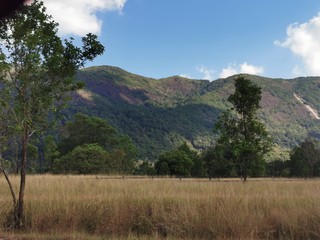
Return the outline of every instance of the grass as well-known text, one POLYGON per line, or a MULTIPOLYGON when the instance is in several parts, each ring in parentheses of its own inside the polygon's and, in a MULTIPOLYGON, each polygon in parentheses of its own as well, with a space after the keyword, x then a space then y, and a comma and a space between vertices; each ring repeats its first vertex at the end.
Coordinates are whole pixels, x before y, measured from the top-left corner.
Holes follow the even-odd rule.
MULTIPOLYGON (((26 193, 26 230, 22 233, 17 233, 5 230, 6 216, 9 212, 11 207, 10 195, 4 179, 0 178, 0 227, 0 240, 2 236, 26 239, 84 239, 95 240, 102 239, 259 239, 320 239, 320 180, 273 180, 269 179, 251 180, 244 184, 238 180, 232 181, 211 181, 204 179, 145 179, 110 179, 92 176, 65 176, 37 175, 28 177, 26 193)), ((18 187, 18 177, 12 176, 13 186, 18 187)))

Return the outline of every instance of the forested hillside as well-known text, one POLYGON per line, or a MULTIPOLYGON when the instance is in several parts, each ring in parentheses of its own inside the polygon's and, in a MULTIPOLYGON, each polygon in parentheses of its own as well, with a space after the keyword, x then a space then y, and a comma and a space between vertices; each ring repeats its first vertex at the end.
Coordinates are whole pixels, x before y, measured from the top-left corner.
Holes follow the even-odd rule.
MULTIPOLYGON (((210 82, 203 80, 192 80, 177 76, 161 79, 153 79, 133 74, 116 67, 102 66, 87 68, 80 70, 77 75, 77 79, 85 83, 85 88, 74 94, 72 103, 66 112, 69 119, 75 113, 79 112, 104 118, 121 132, 127 134, 132 138, 138 149, 139 158, 153 160, 162 152, 178 146, 184 141, 190 142, 195 149, 202 149, 214 143, 215 137, 213 130, 214 125, 221 111, 228 106, 227 98, 234 89, 234 80, 235 76, 210 82)), ((320 136, 320 121, 315 114, 320 110, 320 77, 297 78, 288 80, 282 79, 274 79, 249 75, 245 76, 263 89, 261 105, 262 109, 259 114, 261 119, 266 125, 276 145, 274 157, 280 158, 277 154, 295 146, 304 140, 308 135, 320 136)))

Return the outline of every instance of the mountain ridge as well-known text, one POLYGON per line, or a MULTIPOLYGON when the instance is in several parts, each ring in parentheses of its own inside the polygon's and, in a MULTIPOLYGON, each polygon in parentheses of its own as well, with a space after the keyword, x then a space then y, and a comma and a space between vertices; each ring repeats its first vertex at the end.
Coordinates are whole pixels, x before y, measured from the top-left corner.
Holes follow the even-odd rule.
MULTIPOLYGON (((84 82, 87 87, 75 94, 67 114, 71 115, 80 111, 84 113, 105 118, 122 132, 128 134, 138 146, 139 157, 153 160, 162 152, 170 149, 186 141, 193 145, 197 149, 203 149, 213 144, 216 137, 212 130, 220 113, 231 105, 227 101, 228 96, 234 91, 234 80, 238 75, 223 79, 218 79, 214 81, 189 79, 178 76, 158 79, 150 78, 131 73, 117 67, 107 66, 96 66, 80 70, 77 75, 77 79, 84 82)), ((320 77, 301 77, 292 79, 270 78, 246 74, 241 74, 262 88, 261 110, 259 114, 261 121, 265 123, 278 149, 286 151, 301 142, 309 135, 316 135, 320 132, 318 119, 313 118, 305 105, 295 98, 294 93, 299 96, 315 111, 320 112, 320 97, 317 93, 320 89, 320 77)))

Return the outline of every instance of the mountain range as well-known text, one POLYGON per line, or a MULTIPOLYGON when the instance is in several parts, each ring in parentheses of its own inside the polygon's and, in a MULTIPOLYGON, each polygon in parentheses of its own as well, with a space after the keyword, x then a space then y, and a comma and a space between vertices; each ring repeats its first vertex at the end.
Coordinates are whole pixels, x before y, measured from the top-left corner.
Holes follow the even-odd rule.
MULTIPOLYGON (((84 82, 86 87, 73 94, 73 99, 67 111, 69 117, 74 113, 79 112, 104 118, 122 133, 129 135, 137 147, 139 159, 155 160, 163 152, 171 149, 186 141, 196 149, 202 150, 212 145, 217 137, 213 131, 214 125, 222 111, 228 108, 230 104, 227 100, 228 96, 234 91, 234 80, 238 75, 213 81, 189 79, 177 76, 160 79, 155 79, 133 74, 119 68, 110 66, 99 66, 81 69, 77 74, 77 80, 84 82)), ((275 160, 287 158, 289 150, 304 140, 307 136, 320 137, 320 119, 318 115, 320 108, 320 77, 301 77, 293 79, 275 79, 251 75, 241 74, 262 88, 262 99, 260 103, 259 118, 266 126, 274 141, 274 150, 270 157, 275 160)))

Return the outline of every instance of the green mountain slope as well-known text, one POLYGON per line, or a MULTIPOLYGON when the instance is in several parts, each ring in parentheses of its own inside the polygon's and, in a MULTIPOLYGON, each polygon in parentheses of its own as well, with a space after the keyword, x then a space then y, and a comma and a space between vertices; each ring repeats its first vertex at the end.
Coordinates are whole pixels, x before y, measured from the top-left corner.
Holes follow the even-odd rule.
MULTIPOLYGON (((214 142, 215 137, 212 131, 215 122, 220 113, 229 106, 227 99, 234 89, 233 80, 236 76, 211 82, 202 80, 192 80, 176 76, 157 80, 129 73, 119 68, 106 66, 83 68, 76 77, 87 84, 85 88, 75 94, 68 114, 80 112, 105 118, 114 126, 131 137, 139 148, 139 157, 154 160, 161 152, 179 145, 183 141, 187 140, 197 149, 202 149, 210 145, 214 142)), ((292 148, 310 134, 316 136, 320 133, 320 120, 309 110, 311 109, 315 112, 320 111, 320 97, 318 93, 320 89, 320 77, 297 78, 289 80, 264 78, 257 76, 247 75, 245 76, 263 88, 260 116, 263 122, 265 122, 276 144, 283 148, 292 148)))

